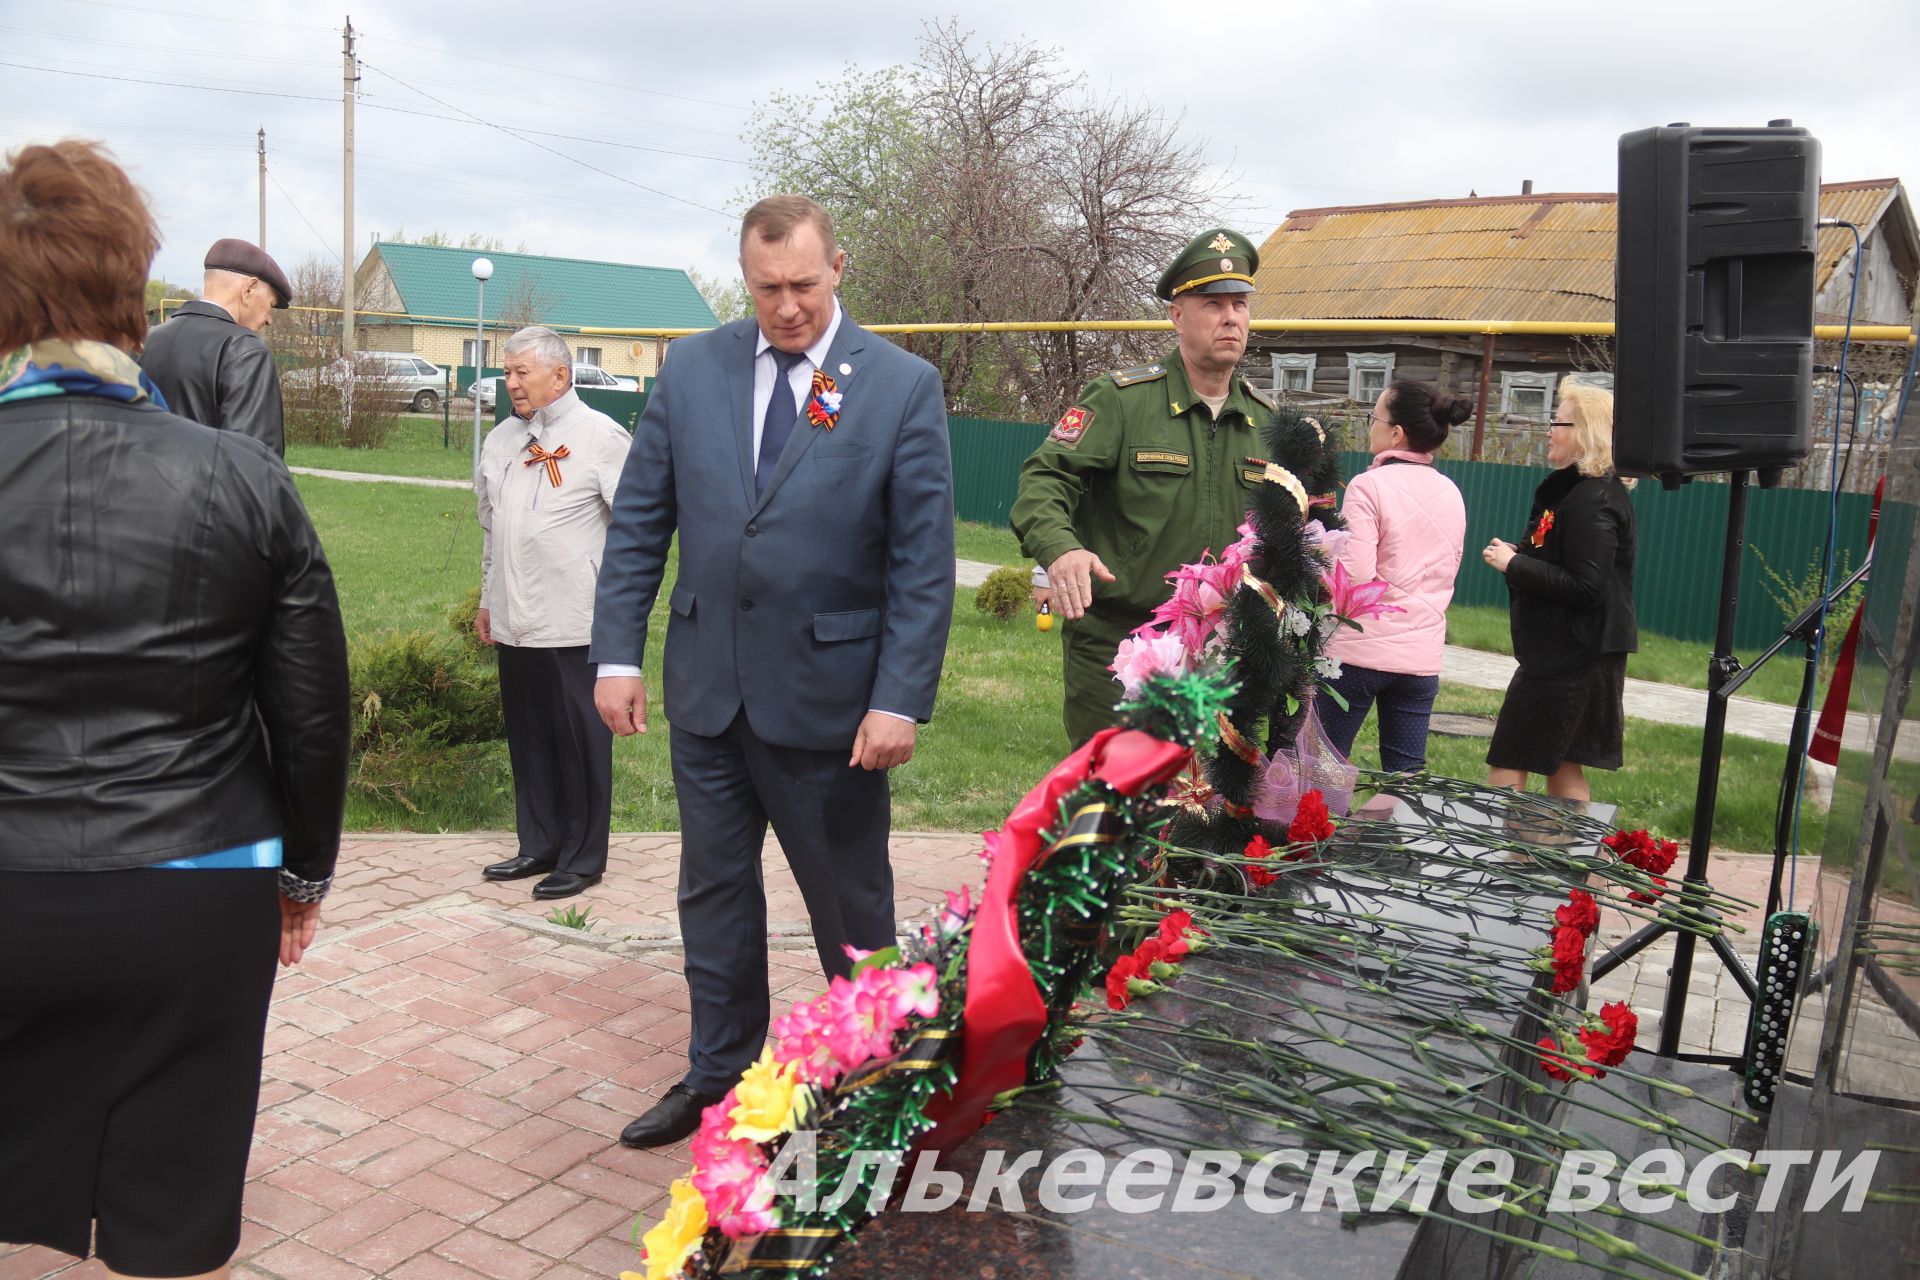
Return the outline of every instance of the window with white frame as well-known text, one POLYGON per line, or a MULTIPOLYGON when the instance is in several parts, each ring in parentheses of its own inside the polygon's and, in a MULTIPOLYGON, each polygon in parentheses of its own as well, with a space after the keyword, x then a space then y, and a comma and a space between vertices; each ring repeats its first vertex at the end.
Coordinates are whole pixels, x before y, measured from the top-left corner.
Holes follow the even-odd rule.
POLYGON ((1347 352, 1349 399, 1371 405, 1393 380, 1395 355, 1391 353, 1369 353, 1347 352))
POLYGON ((590 365, 597 367, 601 366, 602 349, 595 347, 583 347, 578 348, 576 359, 578 363, 590 365))
POLYGON ((1272 354, 1273 388, 1280 392, 1310 392, 1313 388, 1317 356, 1313 354, 1277 354, 1272 354))
POLYGON ((1584 371, 1569 374, 1565 381, 1575 384, 1595 387, 1611 392, 1614 388, 1614 374, 1606 371, 1584 371))
MULTIPOLYGON (((475 359, 477 339, 464 339, 462 346, 462 356, 461 363, 469 366, 490 363, 484 354, 479 362, 475 359)), ((484 351, 489 354, 491 350, 491 340, 487 340, 484 351)))
POLYGON ((1501 414, 1546 420, 1550 418, 1557 375, 1549 371, 1535 372, 1502 372, 1501 377, 1501 414))

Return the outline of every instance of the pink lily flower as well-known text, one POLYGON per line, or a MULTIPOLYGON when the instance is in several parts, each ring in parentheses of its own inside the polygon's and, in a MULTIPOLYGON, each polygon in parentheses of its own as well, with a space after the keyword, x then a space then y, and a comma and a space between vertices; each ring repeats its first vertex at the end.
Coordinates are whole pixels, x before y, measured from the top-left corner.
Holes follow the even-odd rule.
POLYGON ((1390 584, 1381 578, 1359 584, 1354 583, 1343 562, 1335 561, 1331 571, 1320 576, 1321 583, 1327 589, 1334 612, 1343 620, 1351 622, 1405 611, 1404 607, 1382 603, 1390 584))

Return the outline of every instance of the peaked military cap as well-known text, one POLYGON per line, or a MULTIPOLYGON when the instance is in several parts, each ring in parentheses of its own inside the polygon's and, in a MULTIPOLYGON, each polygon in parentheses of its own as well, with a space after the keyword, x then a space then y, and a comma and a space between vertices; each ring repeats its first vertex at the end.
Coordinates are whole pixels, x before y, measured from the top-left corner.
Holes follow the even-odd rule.
POLYGON ((281 268, 265 251, 249 242, 235 238, 225 238, 215 242, 209 249, 204 260, 204 268, 223 270, 260 279, 273 290, 276 298, 274 309, 287 309, 291 302, 292 288, 281 268))
POLYGON ((1213 228, 1194 237, 1158 280, 1156 295, 1167 302, 1185 293, 1248 293, 1254 290, 1254 276, 1259 260, 1258 250, 1244 235, 1227 228, 1213 228))

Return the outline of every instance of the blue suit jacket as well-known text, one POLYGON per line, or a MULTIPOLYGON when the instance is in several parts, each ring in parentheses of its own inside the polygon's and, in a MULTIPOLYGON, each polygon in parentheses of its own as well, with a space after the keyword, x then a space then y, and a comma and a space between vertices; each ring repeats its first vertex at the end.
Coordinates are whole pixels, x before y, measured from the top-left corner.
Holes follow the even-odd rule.
POLYGON ((743 706, 755 733, 773 745, 822 750, 848 750, 865 713, 875 707, 925 722, 932 713, 953 608, 955 572, 951 457, 939 376, 933 367, 843 318, 824 365, 843 396, 839 420, 830 432, 799 417, 762 498, 755 500, 752 406, 757 322, 749 319, 674 341, 641 416, 619 485, 598 577, 590 656, 593 661, 643 665, 648 621, 675 531, 679 534, 678 575, 672 589, 663 678, 667 716, 677 727, 706 736, 718 736, 743 706))

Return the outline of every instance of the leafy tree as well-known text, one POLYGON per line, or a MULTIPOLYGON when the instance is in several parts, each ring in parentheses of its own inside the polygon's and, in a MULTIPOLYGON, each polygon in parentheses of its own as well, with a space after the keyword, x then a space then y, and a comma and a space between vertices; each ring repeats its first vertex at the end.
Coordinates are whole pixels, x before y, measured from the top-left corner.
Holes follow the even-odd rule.
POLYGON ((687 268, 687 274, 721 323, 725 324, 755 314, 752 298, 743 281, 736 275, 731 278, 707 275, 696 268, 687 268))
MULTIPOLYGON (((951 22, 926 26, 914 65, 867 70, 852 66, 810 93, 776 92, 750 119, 747 135, 764 178, 748 196, 795 190, 828 207, 850 264, 841 293, 851 313, 870 321, 1077 321, 1155 317, 1151 286, 1175 250, 1216 215, 1216 189, 1206 180, 1203 148, 1148 105, 1095 96, 1063 66, 1058 52, 1023 43, 983 45, 951 22)), ((963 411, 1050 419, 1094 374, 1166 349, 1164 334, 1053 333, 924 335, 909 344, 939 367, 950 406, 963 411)))
POLYGON ((150 312, 159 312, 163 301, 175 299, 190 299, 197 296, 192 289, 161 279, 150 279, 145 286, 145 309, 150 312))
POLYGON ((431 247, 447 247, 483 252, 528 254, 530 250, 524 240, 511 249, 502 237, 475 232, 457 238, 447 232, 433 231, 410 238, 403 227, 383 238, 393 243, 408 243, 431 247))

